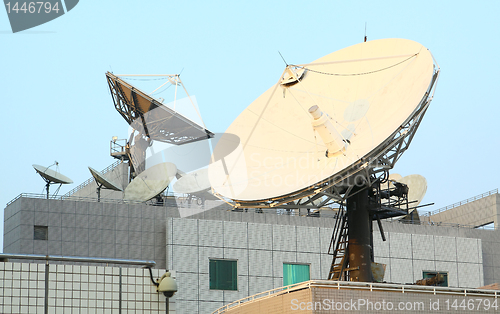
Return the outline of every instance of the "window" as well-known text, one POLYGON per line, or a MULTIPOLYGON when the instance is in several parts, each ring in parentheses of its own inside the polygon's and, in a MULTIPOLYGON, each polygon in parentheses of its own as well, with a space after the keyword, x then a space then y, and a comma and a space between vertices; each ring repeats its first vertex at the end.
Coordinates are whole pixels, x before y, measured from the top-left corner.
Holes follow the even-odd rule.
POLYGON ((39 226, 35 225, 34 228, 34 240, 48 240, 48 227, 46 226, 39 226))
POLYGON ((210 259, 209 264, 209 275, 210 289, 221 290, 237 290, 237 260, 210 259))
POLYGON ((439 286, 448 287, 448 280, 447 275, 448 277, 448 272, 427 271, 423 271, 423 279, 431 278, 436 277, 435 282, 437 283, 431 285, 435 286, 439 286))
POLYGON ((306 264, 293 264, 283 263, 283 285, 285 286, 306 281, 310 280, 310 265, 306 264))

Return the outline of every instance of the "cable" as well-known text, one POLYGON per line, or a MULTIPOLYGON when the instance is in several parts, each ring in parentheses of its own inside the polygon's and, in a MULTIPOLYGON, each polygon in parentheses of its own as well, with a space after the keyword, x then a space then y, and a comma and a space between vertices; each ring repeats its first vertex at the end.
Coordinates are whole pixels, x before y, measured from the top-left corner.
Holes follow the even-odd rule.
POLYGON ((308 68, 304 66, 296 66, 304 69, 306 69, 305 70, 320 74, 326 75, 337 76, 355 76, 371 74, 385 70, 396 66, 405 62, 418 55, 418 53, 417 53, 404 60, 390 66, 377 70, 367 72, 359 73, 344 74, 334 73, 329 73, 315 70, 308 68))

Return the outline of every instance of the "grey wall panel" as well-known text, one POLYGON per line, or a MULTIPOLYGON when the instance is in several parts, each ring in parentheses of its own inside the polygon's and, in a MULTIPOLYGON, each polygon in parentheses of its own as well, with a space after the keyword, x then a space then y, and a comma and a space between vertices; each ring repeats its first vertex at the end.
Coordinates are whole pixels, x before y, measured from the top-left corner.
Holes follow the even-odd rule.
POLYGON ((141 240, 142 245, 146 245, 149 246, 154 245, 155 241, 155 233, 153 232, 143 232, 141 233, 142 237, 142 242, 141 240))
POLYGON ((142 245, 141 248, 141 259, 150 260, 154 260, 155 258, 155 250, 153 245, 142 245))
POLYGON ((436 260, 441 261, 456 261, 457 257, 457 252, 456 241, 454 237, 438 236, 434 236, 435 250, 435 256, 436 260))
POLYGON ((428 235, 412 234, 412 242, 413 258, 421 260, 434 260, 435 258, 434 251, 435 253, 434 242, 434 238, 432 235, 428 235))
POLYGON ((62 253, 62 244, 60 240, 56 241, 50 241, 49 239, 48 244, 48 248, 49 254, 54 255, 61 255, 62 253))
POLYGON ((214 311, 215 311, 221 307, 224 306, 224 302, 218 302, 208 301, 206 302, 200 302, 200 312, 198 313, 211 313, 214 311))
POLYGON ((35 240, 33 244, 34 250, 33 248, 34 254, 48 255, 48 241, 40 240, 35 240))
POLYGON ((324 254, 328 253, 329 246, 330 244, 333 231, 333 228, 321 228, 319 229, 320 233, 320 253, 324 254))
POLYGON ((284 251, 290 251, 295 252, 297 249, 297 245, 296 226, 282 225, 273 225, 273 250, 284 251))
POLYGON ((319 232, 319 228, 314 227, 296 226, 297 246, 297 252, 302 252, 319 253, 321 252, 320 247, 320 243, 319 239, 320 235, 319 232))
POLYGON ((20 242, 20 251, 24 254, 33 254, 34 252, 34 241, 30 239, 31 240, 27 240, 21 239, 20 242))
POLYGON ((460 287, 471 288, 475 288, 479 287, 483 285, 483 283, 480 279, 480 264, 464 263, 459 262, 457 267, 458 271, 458 283, 460 287))
POLYGON ((274 285, 272 277, 249 277, 249 289, 248 294, 251 295, 273 289, 273 285, 274 285))
POLYGON ((266 224, 248 223, 248 245, 249 249, 253 249, 272 250, 273 236, 272 229, 272 225, 266 224))
POLYGON ((75 228, 69 228, 63 227, 62 229, 61 227, 61 232, 62 240, 65 241, 69 241, 73 242, 76 241, 75 236, 75 228))
POLYGON ((390 273, 391 271, 391 280, 394 282, 406 284, 406 283, 410 284, 414 283, 413 272, 411 271, 412 267, 412 259, 407 259, 391 258, 390 273))
POLYGON ((62 241, 62 239, 61 232, 62 232, 60 227, 50 226, 48 228, 48 240, 51 241, 62 241))
POLYGON ((118 230, 116 232, 116 239, 115 239, 116 244, 125 245, 127 245, 129 242, 129 235, 128 231, 124 231, 118 230))
POLYGON ((475 263, 479 263, 478 252, 477 239, 456 238, 457 244, 457 259, 462 262, 475 263))
POLYGON ((386 241, 383 241, 380 232, 376 229, 373 234, 373 242, 374 242, 373 246, 374 256, 382 257, 386 257, 390 256, 390 239, 391 233, 387 232, 385 232, 386 241))
POLYGON ((269 276, 269 277, 273 276, 273 270, 272 265, 273 255, 272 251, 264 250, 249 250, 248 257, 249 255, 249 275, 252 276, 269 276))
POLYGON ((199 311, 199 306, 198 301, 189 301, 180 299, 176 299, 176 312, 183 313, 198 313, 199 311))
POLYGON ((180 272, 185 272, 198 273, 199 269, 199 264, 198 247, 192 246, 188 246, 175 245, 173 248, 174 263, 171 268, 180 272))
POLYGON ((49 216, 47 212, 35 212, 34 223, 36 225, 42 225, 47 226, 48 224, 49 216))
MULTIPOLYGON (((175 296, 176 296, 176 301, 185 300, 199 300, 199 275, 196 273, 188 273, 176 271, 176 280, 178 283, 182 283, 182 289, 178 289, 178 291, 175 296)), ((186 312, 182 311, 179 313, 198 313, 197 309, 196 311, 192 312, 186 312)))
MULTIPOLYGON (((115 258, 116 256, 116 245, 113 241, 113 243, 103 243, 102 246, 102 256, 108 258, 115 258)), ((145 259, 147 259, 146 257, 145 259)))
POLYGON ((223 296, 223 291, 221 290, 210 290, 209 281, 209 274, 207 273, 203 273, 199 275, 199 295, 200 301, 204 304, 206 304, 206 301, 214 301, 223 302, 224 297, 223 296))
POLYGON ((173 239, 175 244, 188 245, 198 245, 198 221, 191 219, 173 219, 173 234, 176 235, 173 239))
POLYGON ((224 221, 224 246, 234 248, 248 248, 247 237, 247 222, 242 222, 224 221))
POLYGON ((412 257, 411 234, 397 233, 391 233, 390 250, 391 257, 398 258, 404 258, 411 259, 412 257))
POLYGON ((23 224, 21 224, 20 227, 20 239, 34 240, 34 225, 32 224, 27 225, 23 224))
POLYGON ((32 225, 34 224, 35 212, 31 209, 24 209, 20 211, 20 222, 21 224, 32 225))
POLYGON ((48 224, 49 228, 51 226, 61 227, 61 215, 58 213, 49 212, 49 219, 48 224))
POLYGON ((204 246, 221 247, 223 246, 223 221, 205 220, 199 220, 199 236, 200 246, 204 246))

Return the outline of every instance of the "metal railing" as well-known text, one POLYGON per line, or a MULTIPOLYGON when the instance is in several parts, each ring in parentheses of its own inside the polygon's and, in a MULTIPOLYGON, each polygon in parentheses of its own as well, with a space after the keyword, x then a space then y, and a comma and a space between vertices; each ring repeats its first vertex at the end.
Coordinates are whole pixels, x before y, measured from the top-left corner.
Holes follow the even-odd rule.
MULTIPOLYGON (((25 276, 26 280, 22 280, 26 287, 30 288, 30 274, 36 277, 36 281, 31 280, 34 289, 38 288, 38 298, 43 290, 43 314, 52 313, 56 308, 54 304, 50 304, 49 295, 55 292, 55 284, 52 288, 49 282, 49 278, 52 277, 51 281, 55 283, 57 282, 57 286, 65 281, 65 275, 62 280, 55 276, 57 270, 50 267, 49 261, 60 262, 65 262, 72 265, 75 263, 85 263, 106 264, 106 266, 118 264, 118 265, 139 266, 149 269, 150 277, 153 282, 153 276, 151 268, 157 264, 153 261, 104 258, 83 257, 69 256, 58 256, 27 254, 18 254, 0 253, 0 263, 5 263, 12 259, 17 263, 22 263, 17 260, 23 260, 29 263, 33 261, 40 260, 45 261, 45 271, 38 269, 33 271, 31 267, 26 270, 22 267, 21 271, 31 272, 25 276), (40 289, 41 284, 44 284, 44 288, 40 289), (41 276, 44 273, 43 281, 41 276)), ((102 306, 111 313, 122 313, 122 309, 128 301, 123 297, 124 291, 123 286, 129 284, 123 282, 122 267, 120 266, 118 270, 118 274, 103 273, 102 276, 112 279, 113 277, 117 278, 118 289, 112 295, 110 299, 111 304, 102 306)), ((26 313, 30 312, 42 313, 41 304, 39 300, 37 306, 28 305, 26 308, 26 313)), ((65 286, 65 290, 70 292, 70 299, 73 285, 80 287, 80 282, 88 284, 94 284, 90 281, 85 281, 76 281, 76 285, 72 284, 65 286)), ((17 291, 19 292, 21 285, 8 284, 4 286, 4 290, 17 291)), ((66 299, 66 295, 57 298, 66 299)), ((82 306, 86 312, 86 306, 82 306)))
POLYGON ((48 255, 26 254, 20 254, 0 253, 0 262, 4 262, 8 260, 36 260, 51 261, 68 262, 72 263, 76 262, 83 263, 115 264, 124 265, 128 265, 149 267, 153 267, 157 264, 155 261, 137 260, 122 259, 104 258, 85 257, 71 256, 60 256, 48 255))
POLYGON ((345 289, 352 290, 381 291, 401 293, 426 293, 436 295, 443 295, 474 296, 489 297, 497 299, 500 297, 500 291, 496 290, 478 289, 468 289, 430 286, 392 284, 378 283, 371 283, 344 281, 316 280, 311 280, 306 282, 282 287, 269 290, 250 296, 238 300, 228 304, 212 312, 212 314, 219 314, 224 313, 229 310, 252 302, 266 299, 276 295, 285 294, 305 289, 318 288, 339 289, 337 290, 345 289))
MULTIPOLYGON (((94 181, 95 181, 94 177, 93 176, 91 177, 79 185, 63 195, 64 196, 70 196, 78 191, 82 189, 94 181)), ((104 174, 112 170, 118 166, 121 162, 122 161, 118 160, 113 163, 101 171, 101 174, 104 174)))
POLYGON ((497 230, 500 228, 496 227, 491 227, 493 228, 483 226, 477 227, 479 226, 472 225, 453 223, 442 222, 424 221, 417 221, 401 220, 397 219, 399 220, 384 220, 387 222, 396 222, 406 224, 418 225, 433 226, 440 227, 461 228, 473 229, 490 230, 497 230))
POLYGON ((498 192, 498 188, 481 194, 470 198, 439 209, 431 212, 428 212, 422 215, 429 216, 434 215, 447 210, 452 209, 459 206, 481 199, 491 195, 499 193, 498 192))
MULTIPOLYGON (((178 206, 174 198, 170 197, 164 200, 163 204, 157 204, 155 199, 150 200, 146 202, 127 200, 119 199, 99 198, 101 199, 89 197, 69 196, 56 196, 53 195, 49 196, 49 200, 72 201, 100 202, 103 203, 126 204, 142 204, 158 206, 178 206)), ((8 206, 17 200, 21 198, 47 199, 46 194, 22 193, 6 204, 8 206)))

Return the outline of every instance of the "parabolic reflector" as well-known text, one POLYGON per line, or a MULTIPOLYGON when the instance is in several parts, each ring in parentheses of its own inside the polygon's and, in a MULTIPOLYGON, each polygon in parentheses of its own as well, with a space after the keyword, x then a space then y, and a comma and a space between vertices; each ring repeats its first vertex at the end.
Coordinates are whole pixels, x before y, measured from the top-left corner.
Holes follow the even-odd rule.
POLYGON ((173 186, 173 190, 177 193, 192 194, 201 192, 206 191, 210 189, 210 182, 208 178, 208 169, 203 169, 197 170, 183 176, 178 180, 177 180, 173 186))
POLYGON ((411 206, 413 207, 419 205, 426 193, 427 187, 427 183, 426 178, 422 176, 417 174, 413 174, 404 177, 396 181, 403 183, 407 185, 409 189, 408 196, 408 200, 412 202, 411 206))
MULTIPOLYGON (((244 110, 226 131, 239 137, 240 146, 224 159, 213 162, 208 169, 212 187, 222 196, 239 201, 267 200, 297 193, 327 180, 334 181, 336 177, 347 178, 355 163, 360 170, 372 158, 376 158, 401 143, 397 138, 407 136, 403 129, 408 126, 410 132, 414 132, 419 124, 413 120, 421 118, 427 107, 429 93, 437 77, 431 53, 419 43, 403 39, 382 39, 359 44, 337 51, 308 64, 288 66, 276 85, 265 92, 244 110)), ((396 153, 395 162, 400 154, 403 150, 396 153)))
POLYGON ((33 163, 33 167, 39 175, 43 177, 46 180, 50 182, 61 184, 70 184, 74 182, 69 178, 65 176, 60 173, 48 168, 40 165, 34 164, 33 163))
POLYGON ((95 169, 89 166, 88 168, 98 185, 104 186, 107 190, 108 189, 116 191, 122 191, 122 188, 118 186, 119 185, 106 178, 98 171, 95 169))
POLYGON ((168 186, 176 174, 177 172, 177 167, 172 163, 166 162, 164 163, 158 164, 147 169, 137 176, 126 188, 124 192, 124 200, 145 202, 155 197, 164 191, 168 186))

